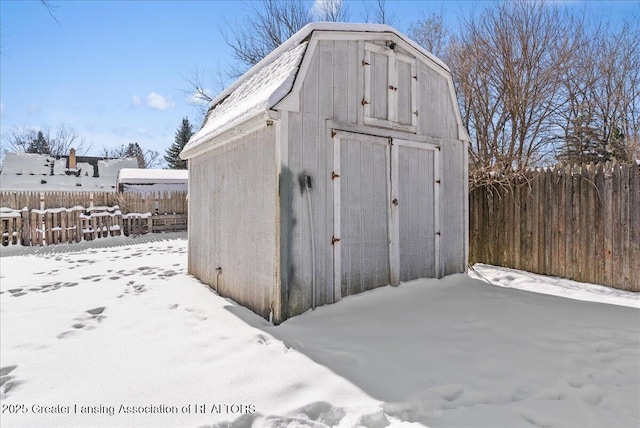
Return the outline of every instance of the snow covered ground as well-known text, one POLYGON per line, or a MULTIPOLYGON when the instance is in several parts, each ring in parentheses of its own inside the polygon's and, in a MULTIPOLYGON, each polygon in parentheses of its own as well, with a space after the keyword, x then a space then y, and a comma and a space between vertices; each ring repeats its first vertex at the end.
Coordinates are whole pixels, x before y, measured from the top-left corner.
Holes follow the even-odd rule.
POLYGON ((36 249, 0 248, 0 365, 3 427, 33 426, 86 427, 330 426, 533 427, 638 427, 640 420, 640 302, 637 294, 478 264, 475 272, 495 285, 463 275, 404 283, 398 288, 383 287, 304 314, 275 327, 212 290, 186 274, 186 241, 182 233, 135 238, 112 238, 85 243, 36 249))

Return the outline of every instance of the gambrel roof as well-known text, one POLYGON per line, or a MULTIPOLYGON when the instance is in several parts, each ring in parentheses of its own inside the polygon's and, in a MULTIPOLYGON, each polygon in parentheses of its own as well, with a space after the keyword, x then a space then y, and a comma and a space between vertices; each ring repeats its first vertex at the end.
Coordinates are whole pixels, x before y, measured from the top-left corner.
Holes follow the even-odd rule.
POLYGON ((304 56, 311 34, 316 31, 393 33, 448 72, 448 67, 440 60, 390 26, 381 24, 361 24, 318 22, 307 25, 267 56, 221 93, 210 104, 210 108, 201 128, 190 140, 181 153, 183 160, 193 156, 199 151, 195 149, 205 142, 212 139, 257 116, 263 117, 291 91, 304 56))

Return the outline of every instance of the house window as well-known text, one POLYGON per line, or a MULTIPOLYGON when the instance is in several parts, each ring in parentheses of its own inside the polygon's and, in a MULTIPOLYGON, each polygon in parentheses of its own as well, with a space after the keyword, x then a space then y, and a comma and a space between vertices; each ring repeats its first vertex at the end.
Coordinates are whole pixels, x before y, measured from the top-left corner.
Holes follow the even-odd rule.
POLYGON ((416 103, 416 59, 398 52, 390 47, 365 42, 365 58, 363 62, 364 74, 364 98, 362 103, 364 107, 363 123, 370 125, 400 129, 416 133, 417 112, 416 103))

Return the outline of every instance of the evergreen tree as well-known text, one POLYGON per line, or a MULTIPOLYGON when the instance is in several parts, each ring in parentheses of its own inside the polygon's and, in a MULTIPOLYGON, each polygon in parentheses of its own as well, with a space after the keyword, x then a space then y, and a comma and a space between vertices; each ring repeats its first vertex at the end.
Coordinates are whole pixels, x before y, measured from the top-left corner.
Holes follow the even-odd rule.
POLYGON ((49 154, 50 152, 49 144, 44 135, 42 131, 38 131, 36 138, 32 140, 27 148, 26 152, 36 154, 49 154))
POLYGON ((187 161, 180 158, 179 155, 193 134, 193 128, 186 116, 182 121, 181 127, 176 131, 175 138, 175 142, 167 150, 164 158, 167 163, 169 169, 187 169, 187 161))

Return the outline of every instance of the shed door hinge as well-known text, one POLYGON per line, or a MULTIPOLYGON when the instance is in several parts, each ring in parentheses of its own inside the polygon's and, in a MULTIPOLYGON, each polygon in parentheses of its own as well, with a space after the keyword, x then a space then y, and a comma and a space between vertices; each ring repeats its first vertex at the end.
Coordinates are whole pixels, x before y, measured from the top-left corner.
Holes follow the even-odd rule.
POLYGON ((362 66, 366 66, 370 65, 369 63, 364 60, 362 60, 362 66))
POLYGON ((334 180, 335 180, 335 179, 340 177, 340 174, 335 173, 335 171, 333 171, 331 175, 331 179, 334 180))
POLYGON ((331 241, 331 245, 336 245, 334 244, 340 241, 340 238, 336 238, 335 236, 332 236, 331 241))
POLYGON ((332 138, 336 136, 337 132, 334 130, 331 131, 331 136, 332 138))
POLYGON ((361 103, 363 106, 367 104, 368 104, 370 103, 363 98, 361 102, 361 103))
POLYGON ((442 234, 438 231, 437 233, 436 231, 436 236, 440 237, 441 235, 442 234))

